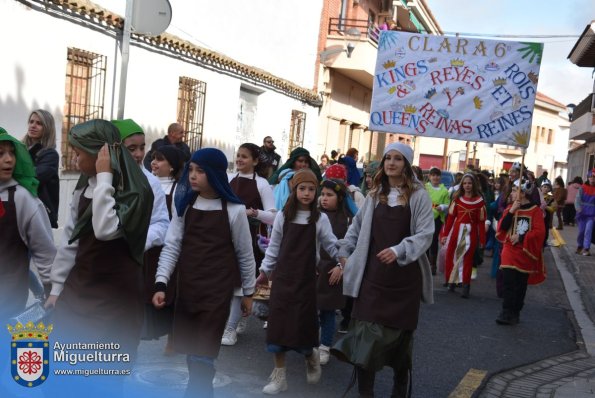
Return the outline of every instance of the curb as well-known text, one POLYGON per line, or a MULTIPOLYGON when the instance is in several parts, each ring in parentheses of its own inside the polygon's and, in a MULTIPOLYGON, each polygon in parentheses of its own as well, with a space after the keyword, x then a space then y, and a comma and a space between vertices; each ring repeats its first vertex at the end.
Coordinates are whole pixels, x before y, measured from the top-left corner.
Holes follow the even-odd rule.
MULTIPOLYGON (((523 366, 502 371, 493 375, 485 381, 474 396, 480 398, 515 397, 527 397, 550 398, 555 396, 558 389, 563 386, 567 386, 571 383, 575 382, 575 378, 586 379, 595 377, 595 357, 590 356, 585 347, 582 331, 577 322, 574 311, 568 311, 575 330, 577 345, 583 348, 578 350, 539 361, 523 366)), ((589 266, 586 270, 595 274, 595 267, 582 259, 574 259, 573 254, 567 245, 554 253, 555 248, 550 247, 557 269, 561 273, 560 266, 566 266, 567 271, 571 274, 580 290, 580 296, 586 313, 591 322, 593 322, 595 310, 595 294, 590 294, 590 289, 585 286, 582 278, 580 278, 582 265, 589 266), (563 264, 557 264, 559 259, 563 264)))

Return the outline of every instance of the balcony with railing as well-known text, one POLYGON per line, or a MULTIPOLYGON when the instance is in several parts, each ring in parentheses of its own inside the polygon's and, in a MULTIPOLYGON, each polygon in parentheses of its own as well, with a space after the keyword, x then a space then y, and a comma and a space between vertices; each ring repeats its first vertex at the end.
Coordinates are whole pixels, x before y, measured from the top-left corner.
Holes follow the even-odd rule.
POLYGON ((366 87, 371 89, 373 80, 380 31, 377 27, 366 20, 337 18, 330 18, 329 22, 325 48, 320 54, 320 59, 321 63, 330 68, 337 70, 342 74, 366 87))
POLYGON ((570 127, 569 138, 575 140, 595 141, 595 102, 594 94, 591 93, 573 109, 572 120, 570 127))

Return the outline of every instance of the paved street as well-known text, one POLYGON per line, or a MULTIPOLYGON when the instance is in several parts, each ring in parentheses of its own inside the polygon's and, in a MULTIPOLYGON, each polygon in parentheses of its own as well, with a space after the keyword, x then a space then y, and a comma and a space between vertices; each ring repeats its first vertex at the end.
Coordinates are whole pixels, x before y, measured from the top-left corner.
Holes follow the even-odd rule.
MULTIPOLYGON (((500 301, 495 294, 495 281, 489 277, 490 258, 480 267, 479 277, 472 286, 470 300, 464 300, 456 293, 447 293, 439 276, 435 278, 435 305, 423 305, 414 348, 413 397, 448 397, 469 372, 488 372, 483 384, 492 376, 508 370, 532 364, 541 360, 578 351, 570 306, 549 248, 545 250, 548 267, 548 278, 544 285, 529 287, 525 307, 521 315, 521 323, 515 327, 498 326, 494 321, 500 309, 500 301)), ((272 369, 272 356, 264 351, 264 332, 261 321, 251 318, 245 335, 240 336, 238 344, 232 347, 222 347, 217 366, 216 397, 251 397, 262 396, 261 391, 272 369)), ((168 357, 161 355, 165 341, 142 342, 140 349, 140 357, 132 378, 147 391, 162 397, 181 397, 187 375, 184 356, 168 357)), ((288 376, 289 390, 281 396, 294 397, 337 397, 342 395, 350 380, 352 368, 333 359, 324 368, 320 385, 312 386, 306 384, 304 358, 291 352, 288 356, 288 376)), ((392 385, 392 372, 386 369, 377 377, 376 392, 378 397, 389 396, 392 385)), ((355 387, 348 396, 354 397, 358 394, 355 387)))

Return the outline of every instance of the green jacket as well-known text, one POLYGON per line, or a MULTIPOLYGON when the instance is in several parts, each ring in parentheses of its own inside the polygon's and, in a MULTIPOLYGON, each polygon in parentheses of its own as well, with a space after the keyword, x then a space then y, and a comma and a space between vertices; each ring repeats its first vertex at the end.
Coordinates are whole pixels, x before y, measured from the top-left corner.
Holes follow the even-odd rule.
POLYGON ((444 185, 440 184, 438 189, 436 189, 432 186, 430 182, 426 182, 425 186, 428 193, 432 202, 432 207, 434 219, 440 217, 443 224, 445 220, 446 212, 438 210, 438 206, 444 205, 447 210, 450 203, 450 200, 448 191, 444 185))

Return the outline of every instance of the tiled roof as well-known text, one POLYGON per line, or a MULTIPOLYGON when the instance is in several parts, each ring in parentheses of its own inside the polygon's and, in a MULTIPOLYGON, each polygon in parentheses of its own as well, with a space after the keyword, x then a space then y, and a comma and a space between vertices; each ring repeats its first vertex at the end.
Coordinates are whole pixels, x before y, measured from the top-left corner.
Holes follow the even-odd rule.
POLYGON ((563 104, 551 98, 540 92, 537 92, 536 99, 550 104, 552 105, 566 109, 566 105, 563 104))
MULTIPOLYGON (((266 71, 237 61, 214 51, 203 48, 169 33, 164 33, 158 36, 148 36, 131 33, 132 41, 160 49, 180 56, 189 62, 204 66, 251 81, 315 106, 320 106, 321 102, 317 92, 300 86, 288 80, 276 76, 266 71)), ((30 2, 44 4, 52 3, 68 14, 74 14, 87 21, 97 23, 105 28, 119 30, 123 30, 124 18, 88 0, 30 0, 30 2)))

